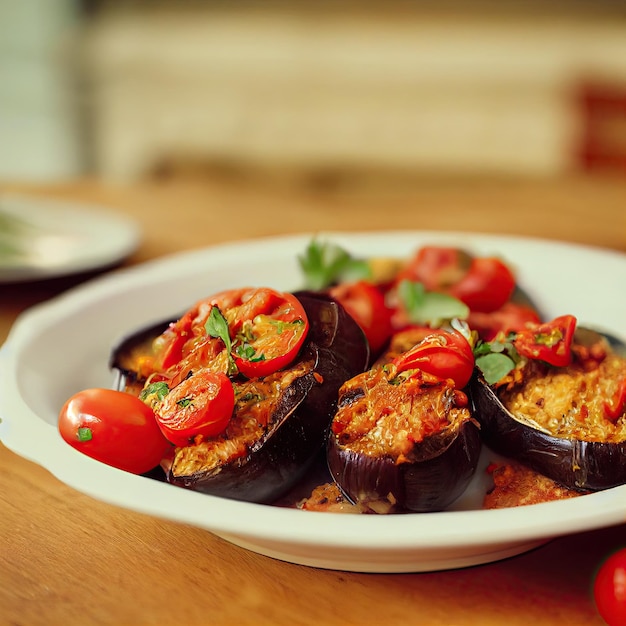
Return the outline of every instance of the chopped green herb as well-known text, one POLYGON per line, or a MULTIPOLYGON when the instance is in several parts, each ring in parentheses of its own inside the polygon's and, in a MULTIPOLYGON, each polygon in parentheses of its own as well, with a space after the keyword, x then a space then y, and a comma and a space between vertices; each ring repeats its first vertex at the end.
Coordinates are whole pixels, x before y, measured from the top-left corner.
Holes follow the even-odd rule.
POLYGON ((184 408, 192 404, 193 402, 193 398, 189 396, 188 396, 177 401, 176 404, 182 408, 184 408))
POLYGON ((451 296, 437 292, 427 292, 422 283, 404 280, 399 284, 398 291, 399 297, 411 323, 429 325, 436 327, 441 326, 444 321, 455 319, 463 320, 469 316, 469 308, 461 301, 451 296))
POLYGON ((371 278, 371 269, 367 261, 355 258, 347 251, 340 246, 329 242, 320 242, 313 239, 307 247, 304 254, 298 256, 298 261, 305 278, 304 289, 319 290, 338 283, 371 278))
POLYGON ((170 390, 166 382, 160 381, 148 385, 141 391, 139 396, 140 400, 145 402, 148 400, 162 401, 166 397, 170 390))
POLYGON ((92 438, 92 431, 90 428, 86 427, 79 427, 77 433, 77 437, 79 441, 83 442, 90 441, 92 438))
POLYGON ((235 351, 239 357, 248 361, 253 362, 265 361, 265 354, 257 354, 253 346, 247 343, 242 344, 237 346, 235 351))
POLYGON ((298 319, 288 322, 283 321, 279 320, 273 320, 273 319, 268 321, 276 328, 277 334, 281 334, 285 329, 297 325, 303 325, 305 320, 298 319))

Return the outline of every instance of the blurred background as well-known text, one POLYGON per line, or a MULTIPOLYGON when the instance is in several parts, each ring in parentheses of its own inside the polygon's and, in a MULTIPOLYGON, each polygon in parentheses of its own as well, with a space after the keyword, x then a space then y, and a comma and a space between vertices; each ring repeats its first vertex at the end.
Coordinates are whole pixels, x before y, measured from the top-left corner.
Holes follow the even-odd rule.
POLYGON ((88 176, 118 182, 177 175, 209 176, 255 171, 263 176, 328 184, 340 177, 486 176, 497 177, 551 177, 575 173, 626 175, 626 3, 607 1, 446 2, 244 1, 0 0, 0 181, 56 182, 88 176))

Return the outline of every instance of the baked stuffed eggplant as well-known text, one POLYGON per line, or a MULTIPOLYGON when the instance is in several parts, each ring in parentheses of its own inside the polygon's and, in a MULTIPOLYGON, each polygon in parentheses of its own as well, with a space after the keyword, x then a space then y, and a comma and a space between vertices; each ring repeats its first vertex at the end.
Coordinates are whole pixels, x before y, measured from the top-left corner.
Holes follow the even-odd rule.
POLYGON ((340 389, 337 413, 333 419, 327 447, 327 460, 331 476, 351 502, 364 505, 387 500, 395 512, 427 512, 445 509, 464 492, 476 469, 481 449, 479 429, 469 410, 467 396, 461 389, 467 384, 473 368, 473 357, 468 342, 459 332, 432 331, 408 352, 398 352, 397 346, 406 342, 399 339, 391 344, 389 354, 370 369, 346 382, 340 389))
MULTIPOLYGON (((174 395, 177 388, 187 385, 208 368, 228 377, 232 386, 234 401, 225 427, 216 434, 190 436, 186 441, 179 440, 162 464, 168 481, 179 486, 214 495, 255 502, 270 503, 288 492, 306 472, 324 445, 330 422, 335 411, 338 390, 342 382, 365 369, 369 356, 369 349, 362 330, 337 302, 328 297, 309 293, 287 294, 292 301, 296 299, 303 313, 299 318, 307 321, 305 335, 288 361, 277 361, 272 368, 263 336, 255 343, 257 333, 250 330, 250 325, 237 322, 242 310, 252 299, 248 294, 234 306, 222 297, 200 302, 177 321, 167 325, 157 325, 124 340, 113 353, 111 362, 126 390, 134 392, 141 386, 140 397, 152 404, 158 419, 167 408, 168 396, 174 396, 171 406, 186 404, 189 398, 174 395), (225 351, 223 341, 210 332, 209 312, 213 306, 222 309, 232 345, 225 351), (158 393, 164 384, 165 395, 159 398, 158 393)), ((271 319, 270 326, 282 342, 289 328, 282 319, 271 319)), ((243 316, 258 325, 260 317, 256 311, 245 311, 243 316)))
POLYGON ((574 330, 575 317, 563 316, 548 323, 532 327, 514 339, 512 345, 519 358, 517 365, 500 380, 488 382, 478 368, 470 387, 474 416, 479 420, 484 443, 495 452, 517 461, 568 488, 580 491, 601 490, 626 483, 626 360, 622 343, 584 328, 574 330))

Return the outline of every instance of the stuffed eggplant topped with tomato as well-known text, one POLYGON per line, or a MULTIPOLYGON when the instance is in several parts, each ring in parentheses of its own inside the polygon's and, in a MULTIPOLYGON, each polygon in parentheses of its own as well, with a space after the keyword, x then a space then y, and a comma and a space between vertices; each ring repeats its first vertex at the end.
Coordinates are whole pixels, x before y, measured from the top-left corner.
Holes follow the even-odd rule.
POLYGON ((302 477, 324 444, 328 427, 336 406, 337 390, 343 382, 365 368, 369 357, 368 345, 361 329, 339 304, 330 298, 317 294, 290 294, 267 288, 244 288, 223 292, 198 302, 180 318, 150 340, 141 332, 125 341, 113 352, 112 365, 123 372, 128 385, 125 389, 139 394, 139 398, 152 408, 157 422, 172 448, 162 463, 170 483, 210 494, 257 502, 271 502, 285 493, 302 477))
POLYGON ((583 491, 604 489, 626 483, 626 359, 622 345, 608 340, 605 336, 577 326, 576 317, 566 314, 546 323, 536 324, 485 345, 484 353, 477 356, 478 374, 470 387, 476 418, 481 422, 483 441, 494 451, 517 461, 568 488, 583 491))
POLYGON ((469 382, 474 366, 472 349, 466 337, 456 330, 421 328, 406 330, 394 336, 387 352, 371 369, 348 380, 339 391, 338 408, 332 422, 327 451, 328 465, 333 478, 351 502, 365 505, 386 500, 395 512, 426 512, 445 509, 464 491, 476 470, 481 448, 479 429, 470 412, 468 398, 463 390, 469 382))

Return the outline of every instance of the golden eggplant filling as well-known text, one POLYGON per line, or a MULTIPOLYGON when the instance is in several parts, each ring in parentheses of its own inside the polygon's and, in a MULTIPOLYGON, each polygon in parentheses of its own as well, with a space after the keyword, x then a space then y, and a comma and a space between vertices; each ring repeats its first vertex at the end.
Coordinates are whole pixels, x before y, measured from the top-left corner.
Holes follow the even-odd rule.
POLYGON ((277 372, 264 378, 234 383, 236 400, 234 413, 224 432, 219 436, 206 439, 199 437, 190 445, 176 448, 171 466, 172 473, 176 476, 186 476, 199 472, 209 472, 248 454, 251 447, 258 442, 273 424, 270 420, 281 415, 279 408, 289 388, 298 379, 313 371, 315 364, 311 361, 304 361, 291 368, 277 372))
POLYGON ((377 457, 389 456, 400 462, 410 456, 417 444, 432 435, 447 430, 455 430, 471 418, 465 395, 454 388, 451 381, 431 378, 418 371, 407 377, 401 375, 396 377, 384 367, 376 367, 347 381, 339 391, 339 407, 333 421, 332 429, 339 443, 355 452, 377 457))
POLYGON ((553 368, 536 361, 529 361, 524 369, 522 379, 498 390, 498 395, 505 406, 515 417, 553 436, 587 441, 608 442, 626 441, 626 412, 622 409, 620 415, 615 415, 616 406, 626 380, 626 359, 610 351, 603 360, 592 367, 583 367, 576 361, 568 367, 553 368))

